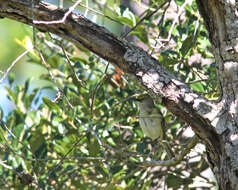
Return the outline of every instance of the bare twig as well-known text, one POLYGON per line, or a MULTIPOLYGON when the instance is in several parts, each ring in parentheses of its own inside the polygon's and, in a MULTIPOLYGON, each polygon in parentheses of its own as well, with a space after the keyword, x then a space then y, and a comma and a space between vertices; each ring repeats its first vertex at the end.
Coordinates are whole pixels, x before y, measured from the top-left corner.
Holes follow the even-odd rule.
POLYGON ((86 90, 86 85, 84 81, 80 80, 78 76, 75 72, 74 68, 72 67, 71 62, 63 46, 61 46, 63 52, 68 63, 69 67, 71 71, 71 72, 78 83, 80 87, 81 86, 84 87, 86 90))
MULTIPOLYGON (((111 179, 110 166, 108 162, 107 164, 108 158, 103 145, 104 144, 94 130, 92 125, 91 118, 89 118, 90 124, 90 126, 87 130, 97 139, 98 143, 100 146, 102 150, 102 152, 104 156, 105 160, 104 163, 106 164, 108 171, 108 178, 110 182, 111 179)), ((76 118, 76 121, 80 123, 80 121, 76 116, 75 120, 76 118)))
MULTIPOLYGON (((3 133, 2 136, 6 143, 7 148, 9 148, 9 150, 15 155, 13 156, 17 156, 23 159, 24 160, 29 160, 26 156, 18 153, 13 149, 4 135, 3 133)), ((32 155, 34 158, 34 156, 30 149, 24 145, 21 141, 19 141, 13 133, 10 133, 10 131, 3 121, 1 119, 0 121, 1 123, 13 137, 15 137, 16 140, 24 146, 22 147, 26 147, 27 149, 32 155)), ((9 166, 5 164, 0 160, 0 165, 13 171, 20 177, 25 173, 20 173, 15 170, 15 169, 11 167, 7 167, 9 166)), ((38 186, 39 186, 38 180, 37 177, 35 177, 37 187, 38 186)), ((36 176, 36 174, 34 170, 34 168, 32 168, 33 174, 36 176)), ((30 174, 25 174, 28 175, 30 174)))
POLYGON ((90 108, 91 114, 92 116, 93 112, 93 108, 96 94, 98 90, 101 86, 103 82, 107 75, 106 74, 109 66, 109 62, 106 66, 105 70, 103 75, 99 81, 96 85, 96 86, 92 94, 92 100, 90 108))
POLYGON ((63 8, 63 3, 64 5, 63 0, 59 0, 59 2, 58 3, 60 8, 63 8))
POLYGON ((87 17, 89 5, 88 7, 88 0, 84 1, 86 2, 85 9, 86 9, 84 13, 84 16, 87 17))
POLYGON ((32 156, 33 154, 30 149, 31 148, 26 147, 26 145, 21 142, 12 132, 7 126, 4 121, 3 122, 0 118, 0 124, 7 130, 8 134, 12 136, 18 143, 22 144, 24 148, 25 148, 32 153, 32 156))
POLYGON ((160 5, 153 11, 147 14, 140 19, 138 23, 135 23, 137 24, 133 27, 127 32, 120 37, 123 38, 127 37, 129 33, 136 29, 138 25, 139 26, 145 19, 148 19, 152 16, 160 9, 167 3, 169 2, 167 1, 166 1, 160 5))
POLYGON ((131 172, 125 176, 118 179, 117 181, 113 182, 113 184, 120 184, 122 181, 127 179, 135 175, 135 173, 141 170, 141 167, 136 167, 135 169, 131 170, 131 172))
MULTIPOLYGON (((24 159, 26 159, 26 156, 20 154, 15 151, 11 146, 8 139, 3 135, 5 134, 1 134, 1 135, 4 140, 6 144, 6 147, 9 148, 10 151, 14 153, 14 155, 16 155, 24 159)), ((10 129, 6 128, 6 125, 5 124, 1 119, 0 122, 7 130, 8 132, 9 130, 10 129)), ((17 141, 25 147, 25 145, 16 138, 17 141)), ((12 134, 14 133, 10 133, 14 138, 16 136, 12 134)), ((30 151, 28 147, 27 149, 32 153, 31 150, 30 151)))
MULTIPOLYGON (((86 89, 87 89, 86 87, 86 83, 84 81, 80 80, 77 74, 76 74, 74 69, 72 65, 71 66, 71 62, 69 56, 70 55, 65 49, 63 46, 64 45, 59 44, 61 45, 59 45, 66 59, 69 67, 74 79, 76 79, 76 82, 77 80, 79 86, 81 86, 86 89)), ((49 33, 49 35, 51 38, 52 39, 58 42, 59 42, 59 40, 55 38, 49 33)))
POLYGON ((105 163, 107 167, 108 171, 108 181, 112 180, 111 179, 111 175, 110 171, 110 169, 111 171, 110 166, 108 162, 107 163, 108 157, 104 149, 103 144, 103 143, 99 137, 94 131, 95 130, 90 130, 91 134, 96 138, 99 144, 102 149, 103 154, 105 158, 105 163))
POLYGON ((15 172, 15 169, 12 167, 4 163, 4 161, 0 160, 0 165, 4 167, 5 168, 6 168, 15 172))
POLYGON ((115 19, 111 18, 111 17, 104 14, 89 7, 82 4, 80 4, 78 5, 96 14, 104 17, 110 20, 112 20, 112 21, 122 25, 124 24, 119 21, 115 19))
POLYGON ((178 14, 176 16, 173 20, 173 22, 170 29, 168 33, 168 35, 166 39, 162 39, 159 41, 170 41, 173 29, 174 29, 175 25, 178 21, 179 17, 182 13, 184 11, 184 7, 187 5, 190 0, 186 0, 183 5, 179 8, 178 14))
POLYGON ((53 74, 50 69, 50 65, 46 62, 44 57, 40 50, 36 47, 35 48, 37 52, 38 52, 43 63, 46 67, 51 77, 51 78, 54 82, 54 84, 55 84, 57 88, 58 94, 62 94, 63 93, 66 99, 67 103, 70 107, 71 108, 73 109, 74 107, 70 102, 67 97, 63 92, 64 92, 63 89, 61 89, 57 83, 55 78, 53 74))
POLYGON ((144 161, 138 164, 142 164, 144 166, 171 166, 176 165, 183 160, 183 159, 191 150, 194 146, 198 143, 199 139, 197 136, 194 136, 190 141, 182 152, 182 153, 169 160, 163 160, 155 161, 157 160, 148 161, 144 161))
POLYGON ((32 175, 24 171, 20 172, 17 171, 17 170, 10 166, 6 164, 1 160, 0 161, 0 165, 5 168, 12 171, 12 172, 18 176, 18 178, 22 184, 27 185, 33 184, 32 183, 38 187, 39 187, 38 182, 37 183, 33 183, 34 177, 33 179, 32 175))
POLYGON ((33 24, 48 24, 46 25, 53 24, 57 24, 64 23, 67 18, 74 10, 81 2, 83 0, 78 0, 73 6, 69 8, 69 10, 65 13, 63 18, 60 20, 49 21, 45 21, 33 20, 33 24))
POLYGON ((2 83, 4 79, 8 76, 9 73, 17 62, 28 53, 31 51, 29 50, 27 50, 25 51, 14 60, 10 66, 11 67, 8 67, 7 71, 6 71, 0 80, 0 83, 2 83))
POLYGON ((48 177, 51 177, 51 174, 54 173, 63 162, 67 157, 79 144, 81 140, 81 138, 79 138, 66 153, 54 167, 52 170, 51 169, 48 175, 48 177))

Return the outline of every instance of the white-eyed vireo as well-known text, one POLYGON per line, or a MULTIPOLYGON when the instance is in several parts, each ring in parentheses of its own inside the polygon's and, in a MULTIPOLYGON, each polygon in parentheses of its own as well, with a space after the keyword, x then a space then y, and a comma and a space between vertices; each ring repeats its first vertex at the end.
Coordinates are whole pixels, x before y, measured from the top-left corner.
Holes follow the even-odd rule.
POLYGON ((150 96, 146 95, 146 96, 138 98, 137 99, 140 113, 139 114, 139 123, 145 135, 149 137, 153 140, 158 139, 156 138, 163 139, 164 137, 164 124, 163 117, 161 113, 155 105, 152 98, 150 96))

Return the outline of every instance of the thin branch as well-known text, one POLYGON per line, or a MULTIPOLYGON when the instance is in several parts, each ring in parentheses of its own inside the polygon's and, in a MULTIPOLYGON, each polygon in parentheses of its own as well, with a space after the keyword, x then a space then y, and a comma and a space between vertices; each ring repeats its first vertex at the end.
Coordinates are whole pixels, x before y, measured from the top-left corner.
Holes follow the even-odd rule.
POLYGON ((61 98, 61 97, 63 93, 65 97, 68 105, 73 109, 74 107, 70 102, 67 97, 64 93, 63 89, 61 89, 57 83, 55 78, 53 74, 50 69, 50 65, 48 64, 47 63, 43 55, 40 50, 36 47, 35 48, 37 52, 38 52, 43 63, 47 69, 47 70, 49 73, 51 77, 51 78, 56 86, 57 87, 57 91, 58 91, 56 98, 52 101, 55 102, 60 98, 61 98))
MULTIPOLYGON (((17 156, 23 159, 24 160, 28 160, 28 158, 24 155, 18 153, 13 149, 9 143, 8 139, 3 135, 5 134, 3 134, 1 135, 4 140, 6 143, 7 148, 9 148, 9 150, 14 154, 12 155, 17 156)), ((24 173, 20 173, 15 171, 15 169, 13 168, 8 168, 9 169, 10 169, 14 171, 19 175, 20 178, 24 173)), ((26 146, 16 138, 15 135, 12 134, 14 133, 9 133, 15 137, 17 141, 18 142, 22 144, 24 148, 26 146)), ((8 132, 9 130, 5 124, 1 119, 0 121, 3 126, 4 124, 4 126, 7 130, 8 132)), ((33 174, 36 176, 36 174, 34 168, 32 167, 33 174)), ((36 177, 35 181, 36 179, 36 185, 39 186, 38 180, 36 177)), ((32 154, 33 158, 34 156, 29 148, 27 147, 28 151, 32 154)), ((5 163, 0 163, 1 165, 6 167, 7 169, 7 167, 8 166, 3 164, 5 163)), ((28 175, 30 174, 25 174, 28 175)))
POLYGON ((13 171, 14 173, 16 170, 14 168, 6 164, 1 160, 0 161, 0 165, 3 166, 3 167, 13 171))
POLYGON ((169 160, 162 160, 158 161, 154 160, 150 161, 144 161, 138 164, 142 164, 144 166, 171 166, 176 165, 182 161, 186 155, 190 152, 192 148, 194 148, 197 143, 198 143, 199 139, 197 136, 194 136, 190 141, 182 152, 182 153, 169 160))
MULTIPOLYGON (((108 157, 104 148, 103 144, 104 144, 94 130, 92 124, 92 118, 89 118, 90 125, 87 130, 97 139, 98 143, 102 150, 102 152, 104 156, 105 160, 104 163, 106 164, 108 171, 108 181, 112 180, 111 179, 110 166, 108 162, 106 161, 108 161, 108 157)), ((79 119, 76 116, 75 120, 79 123, 81 123, 79 119)))
POLYGON ((81 138, 79 138, 72 146, 60 160, 48 173, 48 177, 51 177, 51 173, 52 175, 59 167, 67 157, 79 144, 81 140, 81 138))
POLYGON ((118 24, 122 25, 124 24, 119 21, 113 18, 111 18, 111 17, 104 14, 91 8, 81 4, 78 5, 96 14, 104 17, 108 19, 113 21, 114 22, 118 23, 118 24))
POLYGON ((23 57, 28 53, 31 51, 29 50, 27 50, 25 51, 14 60, 10 66, 11 67, 8 67, 7 71, 6 71, 0 80, 0 83, 2 83, 8 75, 9 73, 13 68, 16 63, 23 57))
POLYGON ((96 86, 92 94, 92 100, 90 108, 91 114, 92 116, 93 112, 93 108, 95 100, 96 94, 98 90, 101 86, 107 75, 106 75, 109 65, 109 63, 107 63, 105 70, 103 75, 99 81, 96 85, 96 86))
MULTIPOLYGON (((155 45, 151 44, 152 50, 151 49, 150 55, 153 55, 154 54, 154 50, 156 49, 160 49, 160 48, 164 47, 164 44, 162 43, 158 40, 156 40, 156 41, 155 45), (157 46, 159 42, 159 47, 157 47, 157 46)), ((164 22, 165 15, 169 7, 170 7, 171 1, 169 1, 169 2, 166 7, 165 7, 163 12, 161 16, 161 18, 159 22, 159 25, 164 22)), ((157 39, 158 38, 160 36, 160 32, 159 31, 157 39)), ((170 48, 172 48, 168 46, 168 45, 165 47, 170 48)))
POLYGON ((136 167, 136 168, 131 170, 130 173, 125 176, 120 178, 114 182, 112 183, 115 184, 120 184, 122 181, 127 179, 135 175, 135 173, 141 170, 141 167, 136 167))
POLYGON ((64 23, 68 17, 81 2, 83 0, 78 0, 73 6, 69 8, 69 10, 65 13, 63 18, 59 20, 49 21, 45 21, 33 20, 33 24, 48 24, 46 25, 53 24, 57 24, 64 23))
POLYGON ((71 72, 78 83, 80 87, 81 86, 86 89, 87 89, 86 86, 85 82, 81 80, 80 80, 73 67, 71 64, 70 58, 69 58, 65 49, 62 45, 60 45, 67 61, 68 63, 69 69, 70 67, 71 72))
MULTIPOLYGON (((129 33, 135 30, 145 19, 149 19, 151 17, 160 9, 167 3, 169 2, 167 1, 166 1, 160 5, 153 11, 147 14, 138 21, 134 27, 133 27, 127 32, 120 37, 123 38, 127 37, 129 33)), ((170 1, 172 0, 168 0, 170 1)))
POLYGON ((26 145, 17 138, 7 126, 4 121, 3 122, 0 118, 0 124, 7 130, 8 134, 9 135, 13 137, 16 141, 22 145, 23 145, 24 149, 25 147, 30 153, 31 151, 32 156, 33 154, 30 149, 31 148, 26 147, 26 145))
POLYGON ((175 25, 178 21, 179 17, 182 13, 184 11, 184 7, 190 2, 190 0, 186 0, 182 6, 180 8, 177 15, 176 16, 173 20, 173 22, 170 29, 168 33, 168 35, 166 39, 162 39, 159 41, 169 41, 171 39, 173 28, 174 30, 175 25))
MULTIPOLYGON (((6 143, 4 147, 7 146, 5 147, 9 148, 10 151, 14 153, 13 154, 18 156, 19 157, 24 158, 22 159, 27 159, 27 157, 23 155, 18 153, 17 151, 16 153, 16 149, 15 151, 10 144, 9 140, 6 138, 4 134, 1 134, 0 136, 4 139, 5 143, 6 143)), ((16 140, 20 143, 25 147, 25 145, 16 138, 16 140)), ((1 119, 0 121, 3 126, 4 123, 1 119)), ((32 153, 31 150, 30 150, 27 148, 30 152, 31 153, 32 153)), ((15 135, 14 136, 15 138, 15 135)))

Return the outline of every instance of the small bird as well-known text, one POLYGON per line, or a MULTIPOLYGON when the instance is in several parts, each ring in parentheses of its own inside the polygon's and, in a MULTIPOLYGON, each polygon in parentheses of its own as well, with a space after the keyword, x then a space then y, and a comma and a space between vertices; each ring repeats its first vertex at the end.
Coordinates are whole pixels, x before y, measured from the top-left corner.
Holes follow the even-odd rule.
POLYGON ((152 98, 150 96, 146 96, 141 99, 137 99, 140 112, 139 115, 139 123, 145 135, 149 137, 153 140, 157 139, 158 138, 162 140, 163 139, 164 139, 163 119, 163 116, 155 105, 152 98))

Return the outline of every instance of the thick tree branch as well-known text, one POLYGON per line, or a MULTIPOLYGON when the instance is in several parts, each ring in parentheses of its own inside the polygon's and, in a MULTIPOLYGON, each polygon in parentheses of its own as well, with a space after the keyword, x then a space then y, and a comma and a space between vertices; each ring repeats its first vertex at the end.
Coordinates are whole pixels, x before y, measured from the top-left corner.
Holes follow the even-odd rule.
MULTIPOLYGON (((153 96, 156 97, 162 97, 162 104, 164 105, 177 116, 192 126, 193 129, 199 137, 203 139, 210 148, 211 146, 215 156, 219 152, 220 142, 216 123, 217 116, 220 111, 217 105, 200 96, 179 80, 156 60, 141 49, 132 45, 125 41, 119 39, 103 27, 97 25, 80 15, 74 14, 70 14, 64 22, 52 24, 34 24, 35 27, 42 31, 51 32, 71 41, 77 45, 82 45, 106 60, 112 62, 135 80, 153 96)), ((32 0, 0 0, 0 16, 10 18, 29 25, 32 25, 38 21, 58 21, 62 19, 67 11, 67 10, 60 9, 50 4, 43 2, 36 3, 33 10, 32 8, 32 0)), ((219 162, 218 158, 214 157, 215 162, 219 162)))

